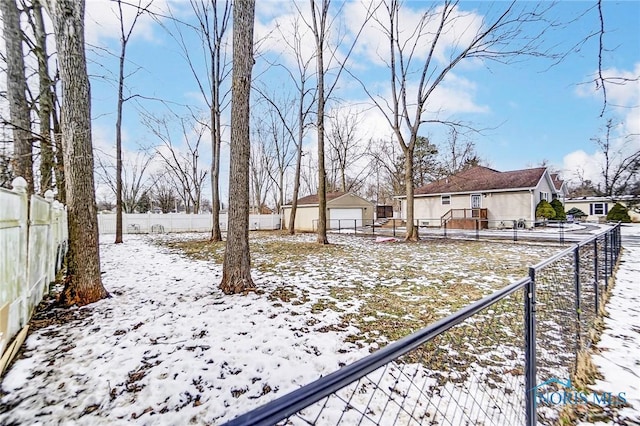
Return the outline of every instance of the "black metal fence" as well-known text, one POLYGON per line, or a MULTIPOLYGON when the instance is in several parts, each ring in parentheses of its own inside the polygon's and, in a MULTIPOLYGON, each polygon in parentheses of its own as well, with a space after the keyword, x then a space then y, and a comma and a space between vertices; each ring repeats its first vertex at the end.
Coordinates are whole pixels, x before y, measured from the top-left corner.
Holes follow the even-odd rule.
POLYGON ((573 246, 530 268, 528 276, 413 334, 391 344, 352 364, 232 420, 226 425, 319 425, 492 424, 503 425, 553 423, 560 417, 563 405, 541 398, 544 386, 573 378, 578 373, 581 353, 592 344, 594 329, 621 246, 620 225, 573 246))
MULTIPOLYGON (((453 239, 496 239, 517 241, 520 239, 565 242, 577 242, 584 238, 584 235, 571 233, 573 223, 562 221, 538 221, 534 222, 523 219, 505 220, 489 220, 485 219, 469 220, 467 229, 454 228, 449 225, 441 223, 440 219, 416 219, 415 224, 421 237, 453 239)), ((372 220, 368 219, 336 219, 327 221, 328 232, 393 237, 400 238, 404 237, 406 226, 406 221, 399 219, 372 220)), ((317 230, 317 220, 313 221, 313 231, 317 230)))

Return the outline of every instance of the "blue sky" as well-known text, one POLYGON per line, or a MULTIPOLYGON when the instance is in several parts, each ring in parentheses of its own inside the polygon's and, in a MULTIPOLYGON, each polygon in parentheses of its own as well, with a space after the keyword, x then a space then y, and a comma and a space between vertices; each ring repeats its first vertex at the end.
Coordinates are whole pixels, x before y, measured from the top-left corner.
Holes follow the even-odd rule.
MULTIPOLYGON (((445 82, 443 92, 435 99, 451 118, 464 121, 484 132, 470 136, 479 154, 490 166, 500 170, 510 170, 536 166, 544 160, 563 172, 566 179, 573 178, 578 168, 585 177, 597 179, 599 153, 590 139, 601 134, 605 119, 610 117, 622 123, 616 131, 621 135, 636 134, 635 138, 619 139, 617 147, 628 152, 640 149, 640 82, 630 82, 625 86, 608 86, 609 104, 604 118, 599 118, 604 100, 592 81, 598 66, 598 41, 596 36, 583 43, 579 51, 570 51, 571 47, 598 28, 599 22, 595 2, 565 1, 556 6, 551 17, 563 21, 574 21, 566 27, 545 34, 544 44, 569 53, 560 63, 538 58, 524 60, 507 65, 474 61, 460 63, 445 82)), ((128 70, 140 69, 126 81, 130 92, 200 108, 204 105, 194 80, 173 39, 153 20, 144 17, 137 26, 128 51, 128 70)), ((603 1, 606 28, 603 67, 605 74, 638 79, 640 71, 640 1, 603 1)), ((109 70, 115 74, 117 62, 114 57, 90 55, 95 61, 91 66, 94 125, 94 144, 108 153, 114 144, 116 97, 115 84, 98 77, 109 70)), ((270 34, 273 39, 263 45, 266 59, 286 61, 288 57, 280 51, 283 44, 271 32, 277 23, 285 32, 290 19, 296 12, 290 1, 257 1, 256 38, 270 34)), ((117 21, 107 1, 89 0, 87 10, 87 42, 118 52, 117 21)), ((388 71, 371 59, 378 42, 373 27, 361 35, 355 54, 349 60, 350 69, 371 87, 378 87, 384 92, 388 71)), ((140 123, 136 104, 130 101, 125 107, 125 145, 133 152, 139 144, 147 146, 158 143, 140 123)), ((367 99, 359 84, 344 73, 336 92, 344 107, 354 104, 362 108, 367 99)), ((362 139, 390 133, 378 111, 370 110, 362 115, 362 139)), ((154 6, 166 10, 167 5, 184 21, 192 20, 186 1, 156 0, 154 6)), ((349 32, 358 22, 357 3, 334 2, 335 7, 344 6, 341 14, 349 19, 340 22, 349 32)), ((459 10, 477 17, 488 13, 489 3, 461 1, 459 10)), ((259 83, 272 88, 285 87, 284 75, 273 70, 262 75, 259 83)), ((407 2, 407 20, 420 14, 432 2, 407 2)), ((161 102, 141 101, 143 106, 157 116, 165 115, 161 102)), ((421 133, 437 142, 442 139, 442 131, 434 127, 423 126, 421 133)), ((185 33, 193 54, 197 57, 198 41, 194 35, 185 33)), ((203 167, 208 168, 209 149, 207 140, 201 150, 203 167)), ((225 197, 228 168, 223 157, 222 193, 225 197)), ((265 70, 266 63, 258 57, 254 71, 265 70)), ((313 154, 314 136, 310 133, 306 148, 313 154)), ((492 8, 503 8, 507 3, 497 2, 492 8)), ((303 12, 308 2, 298 2, 303 12)))

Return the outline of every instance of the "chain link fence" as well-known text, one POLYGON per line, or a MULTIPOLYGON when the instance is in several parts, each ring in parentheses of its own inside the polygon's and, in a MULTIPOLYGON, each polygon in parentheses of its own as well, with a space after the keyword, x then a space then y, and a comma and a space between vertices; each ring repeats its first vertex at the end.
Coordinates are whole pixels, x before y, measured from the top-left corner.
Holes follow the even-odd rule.
POLYGON ((531 268, 528 276, 411 335, 389 345, 356 362, 231 421, 226 425, 444 425, 481 424, 485 425, 554 424, 561 416, 563 404, 549 404, 539 400, 542 385, 573 379, 579 373, 582 356, 593 341, 610 277, 620 250, 620 230, 618 226, 571 247, 531 268))

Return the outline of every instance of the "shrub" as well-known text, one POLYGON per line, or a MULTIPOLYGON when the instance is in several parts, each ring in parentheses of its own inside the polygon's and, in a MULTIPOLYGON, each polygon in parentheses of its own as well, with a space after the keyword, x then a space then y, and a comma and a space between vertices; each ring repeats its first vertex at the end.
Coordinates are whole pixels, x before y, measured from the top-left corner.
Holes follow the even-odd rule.
POLYGON ((616 203, 607 214, 606 219, 610 221, 629 223, 632 221, 628 213, 628 209, 621 204, 620 203, 616 203))
POLYGON ((560 200, 556 198, 555 200, 554 198, 550 204, 554 209, 555 211, 555 220, 566 220, 566 215, 563 204, 560 200))
POLYGON ((539 218, 551 219, 555 218, 556 213, 555 210, 547 200, 541 200, 536 207, 536 217, 539 218))
POLYGON ((565 213, 568 215, 573 215, 574 218, 580 218, 588 216, 581 210, 575 207, 574 207, 565 213))

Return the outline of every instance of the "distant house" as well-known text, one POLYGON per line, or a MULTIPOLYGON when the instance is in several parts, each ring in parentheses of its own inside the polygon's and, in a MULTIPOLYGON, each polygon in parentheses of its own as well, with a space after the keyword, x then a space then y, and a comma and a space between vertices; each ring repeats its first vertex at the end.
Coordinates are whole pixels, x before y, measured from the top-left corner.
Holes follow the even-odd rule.
POLYGON ((568 196, 568 188, 566 182, 561 179, 557 173, 553 173, 550 175, 554 184, 555 190, 556 188, 558 198, 564 203, 564 201, 568 196))
MULTIPOLYGON (((487 228, 512 226, 514 220, 524 219, 524 226, 531 227, 535 222, 535 208, 541 200, 551 201, 555 198, 561 198, 564 193, 564 184, 556 175, 555 179, 545 167, 503 172, 481 166, 476 166, 457 174, 431 183, 416 189, 414 195, 414 216, 420 226, 445 226, 453 228, 487 228)), ((401 201, 402 217, 406 219, 406 196, 399 197, 401 201)))
MULTIPOLYGON (((640 205, 640 197, 629 195, 614 197, 602 197, 594 196, 569 198, 565 200, 565 208, 567 211, 574 207, 583 211, 587 216, 581 220, 593 222, 605 221, 609 210, 618 202, 627 207, 640 205)), ((640 222, 640 213, 630 208, 629 214, 633 222, 640 222)))
MULTIPOLYGON (((326 194, 327 200, 327 225, 328 229, 337 228, 345 228, 370 224, 373 220, 375 207, 374 204, 352 193, 338 192, 330 192, 326 194)), ((295 229, 299 231, 313 231, 317 230, 317 223, 319 215, 319 199, 317 194, 298 199, 295 223, 295 229)), ((283 222, 283 227, 288 229, 291 213, 291 202, 289 204, 282 206, 283 222)))

